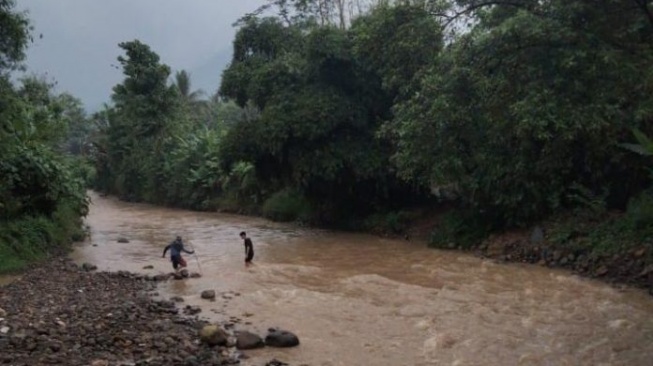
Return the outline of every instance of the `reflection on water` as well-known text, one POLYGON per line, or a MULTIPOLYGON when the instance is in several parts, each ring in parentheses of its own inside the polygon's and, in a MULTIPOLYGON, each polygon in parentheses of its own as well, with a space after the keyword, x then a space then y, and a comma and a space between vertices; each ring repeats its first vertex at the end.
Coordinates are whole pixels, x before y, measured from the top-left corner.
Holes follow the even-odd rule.
POLYGON ((179 234, 198 254, 186 258, 191 271, 203 271, 203 278, 168 282, 158 289, 165 296, 183 296, 188 304, 203 306, 203 317, 218 321, 227 315, 238 316, 253 324, 240 326, 263 334, 268 327, 277 326, 295 331, 303 344, 295 349, 265 349, 249 352, 245 365, 257 365, 273 357, 295 364, 331 365, 648 365, 653 363, 653 300, 643 293, 633 290, 617 290, 601 283, 578 278, 563 272, 532 266, 494 264, 461 253, 436 251, 409 242, 388 240, 366 235, 331 232, 271 223, 257 218, 169 209, 121 202, 92 195, 93 203, 88 221, 92 229, 92 239, 73 253, 76 260, 93 262, 105 270, 128 270, 152 274, 170 272, 169 258, 161 258, 163 247, 179 234), (256 255, 253 266, 246 268, 240 231, 247 231, 254 243, 256 255), (232 292, 225 307, 222 301, 206 302, 198 297, 203 289, 215 289, 218 293, 232 292), (117 243, 119 237, 129 238, 130 243, 117 243), (141 269, 153 264, 154 270, 141 269))

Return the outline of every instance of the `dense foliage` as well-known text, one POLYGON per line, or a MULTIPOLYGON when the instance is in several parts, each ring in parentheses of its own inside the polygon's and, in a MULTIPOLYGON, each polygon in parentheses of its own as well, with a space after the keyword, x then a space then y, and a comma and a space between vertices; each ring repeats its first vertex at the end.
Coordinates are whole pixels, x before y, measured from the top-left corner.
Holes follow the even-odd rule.
POLYGON ((73 239, 82 237, 81 218, 86 213, 87 205, 83 182, 78 174, 81 161, 65 155, 66 151, 79 148, 85 116, 79 100, 67 94, 55 94, 52 83, 37 77, 26 77, 16 86, 10 80, 10 72, 20 66, 29 37, 29 23, 25 15, 14 11, 14 1, 2 0, 0 4, 0 142, 0 235, 0 272, 19 269, 29 261, 40 258, 49 253, 65 247, 73 239))
POLYGON ((398 211, 419 205, 430 206, 453 199, 458 210, 446 217, 435 239, 443 244, 460 237, 473 243, 491 230, 527 224, 572 209, 616 209, 643 212, 649 200, 642 198, 650 184, 649 160, 622 147, 633 142, 633 128, 645 135, 653 135, 653 12, 647 0, 614 0, 598 2, 585 0, 411 1, 277 0, 239 20, 232 62, 224 72, 217 95, 206 101, 191 91, 189 75, 179 71, 171 84, 169 69, 148 46, 136 41, 120 44, 126 55, 120 57, 126 79, 114 88, 113 103, 100 117, 102 127, 94 141, 100 188, 127 198, 205 209, 261 210, 268 216, 285 220, 299 219, 338 224, 351 223, 368 216, 397 228, 405 215, 398 211), (276 8, 277 16, 263 16, 276 8))

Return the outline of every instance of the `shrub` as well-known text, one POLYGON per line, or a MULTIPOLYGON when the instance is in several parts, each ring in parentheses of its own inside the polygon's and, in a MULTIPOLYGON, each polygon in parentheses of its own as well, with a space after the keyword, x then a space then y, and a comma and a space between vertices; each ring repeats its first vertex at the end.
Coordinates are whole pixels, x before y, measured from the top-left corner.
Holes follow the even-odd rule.
POLYGON ((311 206, 301 193, 293 189, 288 189, 288 188, 277 192, 265 201, 262 210, 263 215, 268 218, 277 221, 296 221, 294 220, 306 221, 309 219, 311 211, 311 206))
POLYGON ((430 246, 441 248, 453 248, 459 246, 463 248, 468 249, 480 243, 490 233, 493 228, 491 225, 487 224, 488 220, 483 215, 467 210, 457 209, 443 215, 442 220, 431 236, 430 246))

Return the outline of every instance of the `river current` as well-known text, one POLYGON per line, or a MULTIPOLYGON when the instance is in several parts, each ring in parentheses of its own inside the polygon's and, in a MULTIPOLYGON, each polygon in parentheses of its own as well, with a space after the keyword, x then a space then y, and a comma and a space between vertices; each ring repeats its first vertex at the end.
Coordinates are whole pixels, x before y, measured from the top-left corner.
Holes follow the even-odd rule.
POLYGON ((291 349, 264 349, 246 352, 250 358, 243 361, 243 365, 261 365, 273 357, 294 365, 328 366, 441 365, 461 366, 474 365, 653 365, 653 299, 640 290, 617 288, 565 272, 531 265, 499 264, 463 253, 428 249, 424 244, 365 235, 321 230, 274 223, 258 218, 216 213, 204 213, 122 202, 91 193, 92 203, 87 222, 91 229, 91 239, 76 247, 73 257, 78 261, 95 263, 101 270, 124 270, 152 274, 171 272, 170 259, 161 257, 164 246, 180 234, 197 255, 185 255, 191 272, 202 272, 202 278, 162 283, 158 290, 162 297, 182 296, 186 304, 202 306, 201 316, 217 322, 235 315, 244 321, 236 327, 264 334, 268 327, 279 327, 293 331, 300 337, 301 346, 291 349), (246 231, 253 241, 256 255, 252 266, 246 268, 240 231, 246 231), (200 291, 213 288, 218 294, 218 302, 200 300, 200 291), (118 243, 120 237, 128 238, 129 243, 118 243), (150 264, 154 269, 142 269, 150 264))

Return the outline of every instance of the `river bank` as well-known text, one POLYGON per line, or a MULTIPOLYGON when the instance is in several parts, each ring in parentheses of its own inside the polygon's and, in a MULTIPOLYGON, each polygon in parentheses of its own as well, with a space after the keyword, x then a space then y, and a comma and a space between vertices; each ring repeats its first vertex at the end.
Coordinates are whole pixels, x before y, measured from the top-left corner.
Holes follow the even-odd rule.
POLYGON ((94 272, 93 266, 78 266, 71 260, 64 257, 57 257, 28 270, 19 278, 7 285, 0 287, 0 363, 21 366, 49 365, 53 364, 106 366, 123 365, 221 365, 238 364, 241 355, 226 347, 208 347, 199 341, 198 332, 207 322, 186 314, 193 314, 197 312, 196 308, 179 309, 173 301, 156 299, 156 282, 151 277, 125 272, 94 272))
POLYGON ((525 263, 552 268, 560 268, 581 276, 603 281, 613 285, 621 286, 625 285, 648 290, 649 295, 653 295, 653 260, 650 245, 638 243, 618 247, 610 252, 600 251, 588 245, 562 245, 553 243, 544 236, 545 230, 538 225, 534 230, 518 230, 491 236, 478 245, 474 247, 473 252, 480 257, 489 258, 502 262, 514 262, 525 263))

